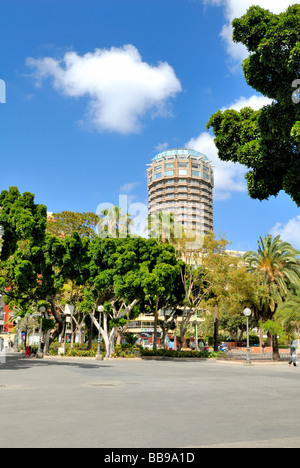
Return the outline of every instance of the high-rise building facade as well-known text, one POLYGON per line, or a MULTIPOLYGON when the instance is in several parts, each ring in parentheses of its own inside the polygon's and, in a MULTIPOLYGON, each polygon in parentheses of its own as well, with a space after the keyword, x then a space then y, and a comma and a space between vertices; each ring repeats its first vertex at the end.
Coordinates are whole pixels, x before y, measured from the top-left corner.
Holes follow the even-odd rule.
POLYGON ((206 155, 196 151, 183 148, 184 149, 173 149, 160 153, 153 158, 152 162, 147 170, 148 180, 149 206, 149 216, 151 217, 160 212, 169 212, 173 213, 175 223, 183 228, 185 232, 192 231, 202 235, 206 232, 213 230, 213 195, 214 177, 213 170, 206 155))

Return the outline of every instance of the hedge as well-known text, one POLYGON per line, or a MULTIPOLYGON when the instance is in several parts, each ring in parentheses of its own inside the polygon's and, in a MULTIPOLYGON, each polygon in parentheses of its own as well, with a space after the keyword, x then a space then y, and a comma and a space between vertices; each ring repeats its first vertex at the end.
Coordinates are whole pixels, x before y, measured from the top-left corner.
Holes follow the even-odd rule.
POLYGON ((222 356, 224 353, 220 352, 200 351, 179 351, 171 350, 159 349, 155 351, 150 349, 145 349, 140 351, 141 356, 157 356, 168 357, 191 358, 214 358, 222 356))

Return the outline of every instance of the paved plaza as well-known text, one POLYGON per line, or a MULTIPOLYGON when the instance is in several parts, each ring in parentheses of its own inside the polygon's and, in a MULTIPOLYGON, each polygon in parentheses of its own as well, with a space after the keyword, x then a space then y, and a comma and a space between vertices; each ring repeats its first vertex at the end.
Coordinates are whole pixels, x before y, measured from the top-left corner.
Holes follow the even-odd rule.
POLYGON ((246 366, 241 363, 222 363, 215 360, 192 361, 132 360, 111 360, 97 361, 90 359, 27 359, 11 353, 4 364, 0 364, 1 429, 0 448, 53 448, 57 447, 108 448, 190 448, 213 447, 300 447, 300 367, 288 367, 287 363, 246 366))

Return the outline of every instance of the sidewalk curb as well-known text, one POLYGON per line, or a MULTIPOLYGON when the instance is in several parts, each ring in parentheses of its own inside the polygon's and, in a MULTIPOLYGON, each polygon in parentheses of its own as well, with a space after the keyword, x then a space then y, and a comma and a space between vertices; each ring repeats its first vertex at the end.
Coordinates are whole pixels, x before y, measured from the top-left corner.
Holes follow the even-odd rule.
POLYGON ((288 367, 288 361, 276 361, 252 360, 250 364, 246 364, 246 359, 244 360, 232 360, 220 359, 216 361, 219 362, 217 363, 238 365, 250 367, 252 366, 269 365, 277 366, 279 365, 288 367))

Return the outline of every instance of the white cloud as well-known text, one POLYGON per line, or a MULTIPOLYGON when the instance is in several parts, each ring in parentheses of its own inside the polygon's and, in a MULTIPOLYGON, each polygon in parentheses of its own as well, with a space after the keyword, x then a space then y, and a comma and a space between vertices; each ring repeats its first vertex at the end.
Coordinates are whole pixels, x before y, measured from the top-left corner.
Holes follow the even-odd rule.
POLYGON ((168 149, 169 147, 169 143, 167 142, 163 142, 165 143, 160 143, 154 147, 154 150, 158 153, 162 152, 168 149))
POLYGON ((136 189, 140 186, 140 182, 128 182, 130 183, 126 183, 121 186, 120 187, 118 191, 119 196, 119 200, 120 200, 120 196, 125 203, 125 199, 127 208, 126 212, 128 211, 128 207, 137 199, 137 195, 134 193, 136 189))
POLYGON ((246 184, 244 177, 246 170, 242 165, 235 163, 221 161, 218 156, 218 151, 214 143, 214 137, 207 132, 203 132, 196 138, 189 141, 185 146, 188 148, 204 153, 209 159, 214 169, 215 184, 214 193, 214 199, 218 201, 229 199, 233 193, 246 191, 246 184))
POLYGON ((264 96, 254 95, 253 95, 249 98, 241 97, 238 99, 228 107, 223 107, 220 111, 224 111, 228 109, 232 109, 238 111, 246 107, 251 107, 254 111, 258 110, 264 106, 268 105, 272 103, 272 100, 264 96))
POLYGON ((224 25, 220 34, 225 43, 227 53, 235 62, 244 60, 248 55, 246 47, 242 44, 233 43, 232 37, 233 29, 231 25, 233 19, 238 18, 245 14, 248 9, 253 5, 256 5, 269 10, 273 13, 278 14, 286 10, 291 5, 299 3, 298 1, 288 0, 222 0, 203 0, 204 5, 211 5, 223 7, 226 20, 226 24, 224 25))
POLYGON ((300 249, 300 214, 296 217, 291 219, 285 224, 279 222, 270 230, 270 234, 275 237, 279 234, 283 241, 289 242, 295 249, 300 249))
POLYGON ((99 49, 81 56, 74 52, 67 52, 62 60, 46 57, 39 59, 27 58, 27 65, 34 68, 34 76, 39 86, 45 78, 52 78, 53 86, 56 90, 69 97, 88 97, 87 120, 99 131, 112 131, 124 134, 138 132, 141 126, 141 118, 151 111, 154 116, 160 116, 171 115, 167 106, 168 100, 173 97, 182 90, 181 85, 173 69, 168 63, 160 62, 156 67, 142 61, 142 57, 134 46, 129 44, 119 48, 99 49))
MULTIPOLYGON (((218 151, 214 142, 214 137, 207 132, 203 132, 196 138, 190 140, 185 146, 188 148, 197 150, 207 155, 214 167, 215 177, 215 183, 214 196, 215 200, 228 200, 234 193, 246 192, 246 183, 244 177, 248 169, 237 163, 221 161, 218 156, 218 151)), ((221 109, 223 111, 227 109, 233 109, 238 111, 245 107, 252 107, 255 111, 272 102, 271 100, 262 96, 254 95, 248 98, 242 97, 229 106, 221 109)))
POLYGON ((128 194, 132 192, 139 186, 140 186, 140 182, 132 182, 130 183, 126 183, 122 185, 119 189, 119 193, 122 194, 128 194))

